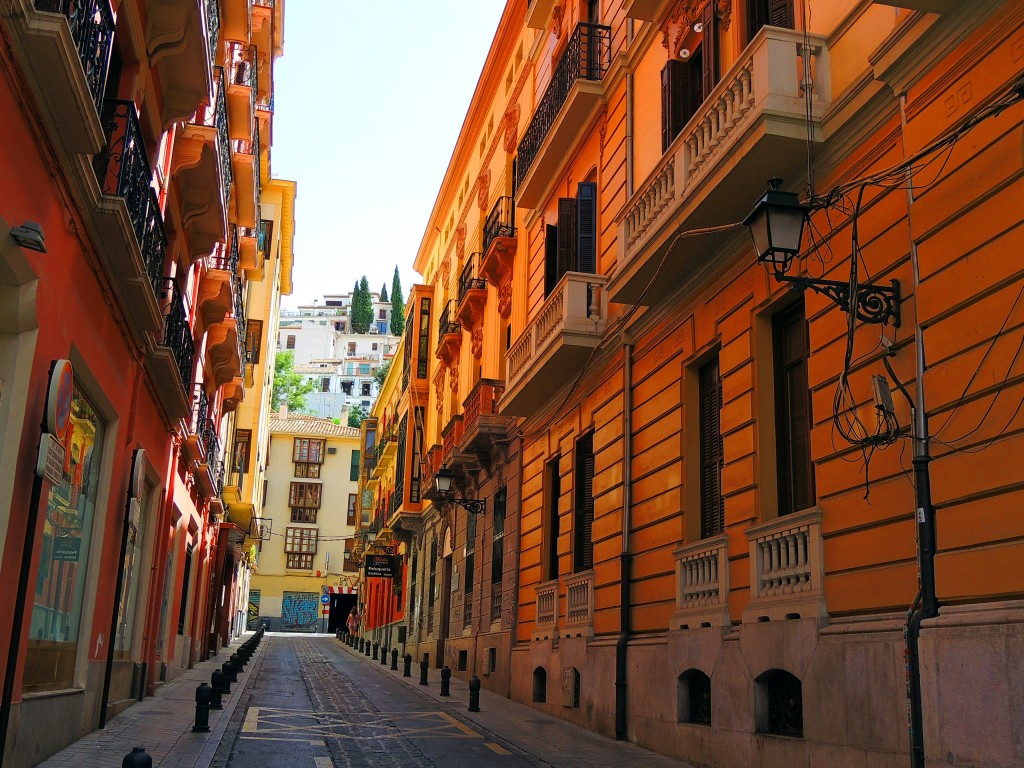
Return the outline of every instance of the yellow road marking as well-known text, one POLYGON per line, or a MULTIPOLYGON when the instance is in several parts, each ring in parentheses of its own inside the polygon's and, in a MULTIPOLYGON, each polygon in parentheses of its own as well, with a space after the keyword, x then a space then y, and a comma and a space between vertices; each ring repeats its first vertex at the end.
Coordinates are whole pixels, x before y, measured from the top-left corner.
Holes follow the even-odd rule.
POLYGON ((465 735, 476 738, 483 738, 481 735, 474 731, 463 723, 444 711, 438 713, 442 718, 463 732, 465 735))
POLYGON ((243 722, 242 733, 249 733, 258 731, 259 716, 260 710, 258 707, 251 707, 247 710, 244 724, 243 722))
POLYGON ((510 755, 510 752, 499 745, 495 743, 485 742, 485 746, 500 755, 510 755))

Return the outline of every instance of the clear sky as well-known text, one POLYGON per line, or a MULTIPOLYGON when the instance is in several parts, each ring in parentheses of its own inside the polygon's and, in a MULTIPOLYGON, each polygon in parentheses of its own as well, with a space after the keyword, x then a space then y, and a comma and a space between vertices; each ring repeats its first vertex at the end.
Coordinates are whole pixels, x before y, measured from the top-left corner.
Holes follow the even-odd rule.
POLYGON ((338 0, 285 0, 284 54, 275 64, 275 108, 272 149, 272 175, 297 181, 294 283, 292 296, 283 297, 282 306, 292 308, 331 293, 346 293, 365 274, 373 292, 386 285, 390 293, 394 267, 398 266, 405 298, 412 283, 422 280, 411 267, 502 11, 505 0, 400 0, 393 2, 338 0))

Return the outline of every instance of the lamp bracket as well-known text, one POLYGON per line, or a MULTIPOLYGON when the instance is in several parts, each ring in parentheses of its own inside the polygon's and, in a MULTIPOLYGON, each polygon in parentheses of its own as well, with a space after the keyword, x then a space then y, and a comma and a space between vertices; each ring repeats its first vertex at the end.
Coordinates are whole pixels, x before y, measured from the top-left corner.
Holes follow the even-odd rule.
POLYGON ((468 513, 476 515, 485 513, 486 508, 486 499, 469 499, 459 498, 452 495, 442 497, 445 502, 463 507, 468 513))
MULTIPOLYGON (((891 320, 893 327, 900 327, 900 288, 898 280, 893 279, 890 286, 867 284, 858 285, 853 310, 858 320, 868 324, 888 324, 891 320)), ((850 291, 850 284, 846 282, 775 273, 775 279, 781 282, 789 282, 801 289, 809 289, 830 299, 845 312, 851 312, 850 291)))

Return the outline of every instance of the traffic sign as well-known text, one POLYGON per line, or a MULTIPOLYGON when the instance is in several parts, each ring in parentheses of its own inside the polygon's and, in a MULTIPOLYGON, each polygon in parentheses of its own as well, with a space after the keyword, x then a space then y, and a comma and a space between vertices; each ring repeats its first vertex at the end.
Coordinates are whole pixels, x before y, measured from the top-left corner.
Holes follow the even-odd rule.
POLYGON ((60 438, 64 435, 71 409, 73 390, 73 376, 71 362, 65 359, 53 360, 51 368, 47 396, 44 431, 54 434, 60 438))
POLYGON ((330 594, 322 594, 320 598, 320 602, 325 606, 329 604, 331 600, 330 594))

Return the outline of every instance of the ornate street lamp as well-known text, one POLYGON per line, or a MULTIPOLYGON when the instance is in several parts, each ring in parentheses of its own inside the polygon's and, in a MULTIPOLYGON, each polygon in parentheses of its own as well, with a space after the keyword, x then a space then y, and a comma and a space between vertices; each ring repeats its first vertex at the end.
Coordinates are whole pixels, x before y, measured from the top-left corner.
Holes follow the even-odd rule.
POLYGON ((811 208, 799 202, 797 194, 780 190, 782 181, 777 178, 769 179, 769 188, 743 222, 750 230, 759 263, 770 266, 777 281, 791 283, 802 290, 808 288, 830 299, 846 313, 853 311, 861 322, 872 324, 884 324, 890 322, 898 328, 900 320, 900 294, 898 281, 893 279, 890 286, 867 284, 856 284, 854 297, 851 303, 851 283, 788 274, 790 267, 799 253, 804 225, 811 208))
POLYGON ((455 504, 462 507, 472 514, 480 514, 485 513, 486 500, 462 498, 456 496, 452 490, 454 474, 451 470, 442 466, 434 475, 434 483, 437 497, 443 502, 455 504))

